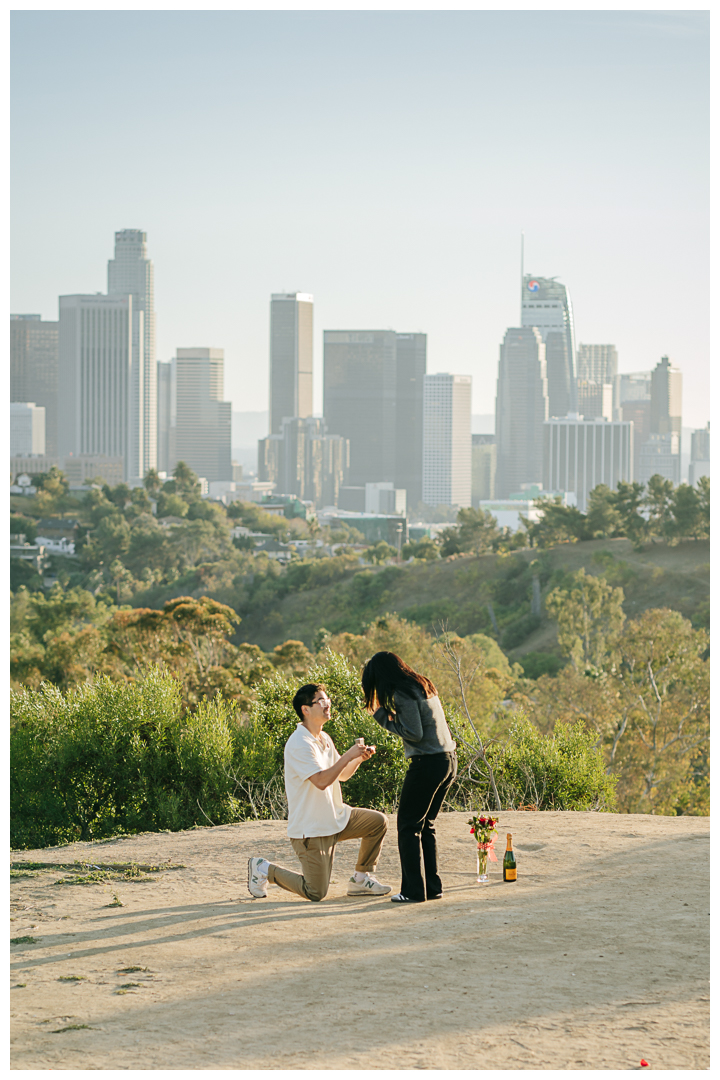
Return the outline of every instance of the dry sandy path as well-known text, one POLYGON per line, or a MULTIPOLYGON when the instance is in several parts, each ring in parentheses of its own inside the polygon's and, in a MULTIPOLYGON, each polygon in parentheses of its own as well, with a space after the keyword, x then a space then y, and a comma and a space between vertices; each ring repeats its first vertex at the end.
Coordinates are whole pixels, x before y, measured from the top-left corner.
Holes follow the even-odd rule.
MULTIPOLYGON (((708 1069, 709 819, 630 815, 501 813, 501 836, 512 830, 518 855, 518 883, 504 885, 496 865, 490 885, 475 885, 474 852, 464 813, 442 814, 438 827, 445 899, 401 908, 388 900, 347 897, 344 885, 354 866, 357 841, 340 846, 329 897, 318 906, 271 887, 267 900, 253 900, 245 890, 247 857, 259 853, 292 867, 297 865, 282 822, 257 822, 13 854, 13 861, 176 862, 185 868, 158 874, 150 881, 75 886, 55 884, 62 872, 48 871, 13 881, 11 937, 34 936, 37 943, 11 946, 12 1067, 16 1069, 638 1069, 642 1057, 655 1069, 708 1069), (124 907, 107 907, 116 891, 124 907), (129 966, 148 970, 121 974, 129 966)), ((378 870, 380 880, 400 885, 393 821, 378 870)))

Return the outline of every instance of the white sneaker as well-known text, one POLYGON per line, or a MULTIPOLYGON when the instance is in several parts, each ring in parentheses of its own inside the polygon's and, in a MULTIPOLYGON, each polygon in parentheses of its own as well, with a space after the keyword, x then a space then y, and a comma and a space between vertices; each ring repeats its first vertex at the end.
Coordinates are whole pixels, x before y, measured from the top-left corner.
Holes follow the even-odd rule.
POLYGON ((354 876, 350 878, 347 891, 347 895, 366 895, 379 896, 386 895, 391 892, 391 886, 381 884, 371 875, 367 875, 363 881, 359 882, 355 880, 354 876))
POLYGON ((248 861, 248 889, 252 896, 258 898, 267 897, 267 893, 268 877, 258 869, 258 865, 262 860, 259 858, 250 858, 248 861))

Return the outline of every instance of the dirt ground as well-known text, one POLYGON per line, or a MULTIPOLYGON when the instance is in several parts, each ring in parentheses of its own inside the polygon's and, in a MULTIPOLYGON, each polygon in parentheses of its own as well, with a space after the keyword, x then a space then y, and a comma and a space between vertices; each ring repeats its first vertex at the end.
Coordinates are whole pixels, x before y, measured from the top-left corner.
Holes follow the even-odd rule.
MULTIPOLYGON (((208 1070, 213 1069, 639 1069, 642 1058, 654 1069, 709 1069, 708 990, 709 819, 630 815, 501 813, 499 848, 512 830, 518 859, 518 882, 504 884, 494 863, 490 885, 476 885, 474 849, 464 813, 443 814, 438 829, 445 899, 411 906, 344 894, 359 842, 340 845, 329 898, 315 905, 271 886, 267 899, 252 899, 246 891, 246 859, 255 854, 297 868, 284 821, 256 822, 12 854, 12 862, 182 864, 180 868, 82 885, 65 869, 16 870, 12 882, 12 937, 35 940, 11 945, 12 1069, 208 1070)), ((399 869, 393 820, 378 869, 379 880, 399 887, 399 869)))

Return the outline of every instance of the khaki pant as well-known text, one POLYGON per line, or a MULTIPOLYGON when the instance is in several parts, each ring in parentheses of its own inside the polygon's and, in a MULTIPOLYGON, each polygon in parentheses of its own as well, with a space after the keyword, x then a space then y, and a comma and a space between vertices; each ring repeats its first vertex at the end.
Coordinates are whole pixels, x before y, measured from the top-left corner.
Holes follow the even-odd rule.
POLYGON ((385 814, 368 809, 352 808, 348 824, 340 833, 327 836, 298 839, 291 838, 291 842, 301 864, 302 875, 271 863, 268 872, 268 881, 312 901, 321 901, 328 893, 335 849, 338 842, 351 839, 362 838, 355 870, 369 873, 374 871, 388 826, 388 819, 385 814))

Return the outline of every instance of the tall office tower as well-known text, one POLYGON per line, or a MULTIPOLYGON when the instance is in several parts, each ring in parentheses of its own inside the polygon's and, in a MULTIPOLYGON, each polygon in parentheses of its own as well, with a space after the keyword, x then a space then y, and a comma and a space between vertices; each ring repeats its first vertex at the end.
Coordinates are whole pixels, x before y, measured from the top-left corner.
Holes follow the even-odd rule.
POLYGON ((407 506, 415 506, 420 502, 422 493, 423 429, 423 382, 426 371, 427 353, 427 335, 423 333, 397 333, 395 338, 396 350, 396 376, 395 415, 393 423, 395 435, 395 465, 393 481, 395 489, 405 489, 407 506))
POLYGON ((406 490, 408 503, 413 506, 420 500, 423 474, 422 425, 423 380, 426 366, 427 335, 399 333, 389 331, 324 331, 324 415, 330 429, 350 441, 350 470, 346 485, 362 487, 367 483, 389 482, 406 490))
POLYGON ((650 418, 651 372, 639 372, 635 373, 616 374, 614 388, 614 418, 634 422, 634 454, 633 473, 636 480, 640 475, 640 453, 651 432, 650 418))
POLYGON ((618 362, 618 356, 616 346, 609 344, 590 345, 580 343, 578 347, 577 360, 577 378, 600 383, 614 382, 617 374, 618 362))
MULTIPOLYGON (((131 296, 108 296, 96 294, 60 296, 59 302, 58 427, 58 455, 61 460, 68 456, 93 455, 124 458, 124 479, 132 480, 142 476, 143 443, 137 394, 136 364, 143 361, 135 359, 132 341, 133 329, 133 304, 131 296)), ((141 312, 138 324, 142 336, 143 322, 141 312)))
POLYGON ((602 415, 609 419, 618 418, 616 414, 619 405, 617 381, 618 356, 616 347, 611 344, 601 344, 597 345, 579 344, 577 355, 577 367, 578 395, 577 412, 588 417, 592 414, 583 411, 580 400, 580 383, 584 380, 589 383, 600 385, 611 384, 611 413, 606 416, 605 401, 603 401, 603 411, 592 415, 602 415))
POLYGON ((624 373, 616 375, 617 401, 619 406, 630 401, 650 401, 651 393, 651 372, 624 373))
POLYGON ((500 351, 496 404, 496 424, 495 428, 497 452, 496 497, 503 498, 520 491, 522 484, 538 482, 542 474, 543 452, 543 424, 548 418, 548 384, 545 359, 545 349, 539 329, 535 327, 507 329, 500 351))
POLYGON ((22 455, 45 455, 46 451, 45 424, 46 415, 45 408, 32 402, 14 403, 10 404, 10 450, 11 456, 22 455))
POLYGON ((343 484, 348 465, 348 441, 340 436, 328 433, 325 418, 284 418, 280 434, 273 434, 258 441, 258 480, 275 483, 278 493, 295 496, 302 501, 310 501, 317 507, 338 505, 339 489, 343 484))
POLYGON ((131 295, 133 299, 133 368, 135 375, 134 392, 137 398, 141 427, 140 436, 141 440, 140 477, 144 476, 148 469, 157 467, 157 375, 155 341, 154 280, 153 262, 147 257, 146 233, 136 229, 125 229, 115 233, 115 258, 108 261, 108 295, 131 295))
POLYGON ((586 510, 590 493, 598 484, 605 484, 613 491, 619 481, 633 481, 633 424, 623 421, 585 420, 576 415, 563 418, 552 418, 543 424, 543 488, 547 491, 575 492, 577 507, 583 514, 586 510))
POLYGON ((571 301, 566 287, 552 278, 542 278, 524 274, 523 281, 521 312, 521 327, 538 327, 544 344, 547 374, 549 415, 561 417, 576 409, 575 333, 571 301))
POLYGON ((199 476, 211 481, 232 480, 233 475, 231 455, 231 403, 223 401, 224 391, 224 349, 200 347, 196 348, 178 348, 172 364, 174 386, 170 393, 175 400, 174 457, 171 461, 172 468, 182 460, 199 476))
POLYGON ((681 435, 682 421, 682 375, 679 369, 671 365, 669 358, 664 355, 651 374, 651 432, 661 434, 675 432, 681 435))
POLYGON ((172 470, 172 463, 175 458, 174 440, 175 436, 176 419, 175 382, 173 375, 173 362, 167 362, 157 361, 157 471, 169 474, 172 470))
POLYGON ((472 383, 471 376, 442 373, 424 375, 423 444, 423 470, 422 501, 429 506, 444 505, 466 508, 471 506, 472 486, 471 395, 472 383))
POLYGON ((680 435, 676 432, 658 433, 652 431, 641 447, 639 457, 639 472, 637 478, 642 484, 647 484, 651 477, 657 474, 676 485, 680 483, 681 476, 680 435))
POLYGON ((46 454, 57 455, 58 373, 58 321, 42 321, 40 314, 11 314, 10 385, 10 400, 17 402, 32 402, 45 408, 45 432, 46 454))
POLYGON ((577 390, 578 414, 588 419, 601 418, 613 420, 613 385, 610 381, 604 383, 578 378, 577 383, 577 390))
POLYGON ((271 294, 270 334, 270 433, 279 433, 284 417, 307 417, 312 415, 313 379, 313 295, 303 293, 271 294))
POLYGON ((494 435, 488 434, 472 434, 472 504, 475 508, 481 500, 495 500, 495 487, 497 460, 497 448, 494 435))
POLYGON ((710 423, 708 422, 706 428, 693 431, 691 437, 691 458, 689 467, 688 482, 694 487, 702 476, 710 477, 710 423))

